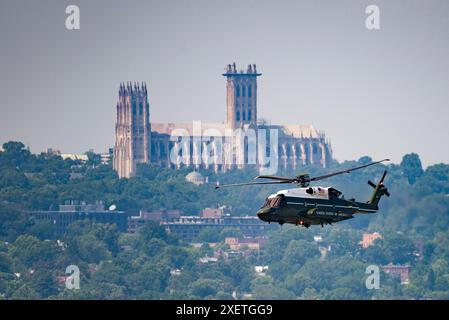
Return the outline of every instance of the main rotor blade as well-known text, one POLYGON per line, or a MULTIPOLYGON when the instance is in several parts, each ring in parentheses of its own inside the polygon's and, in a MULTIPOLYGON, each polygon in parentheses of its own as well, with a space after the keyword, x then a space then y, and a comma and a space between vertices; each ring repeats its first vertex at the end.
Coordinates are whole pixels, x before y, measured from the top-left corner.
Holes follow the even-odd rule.
POLYGON ((314 177, 309 180, 311 181, 315 181, 324 179, 337 175, 345 173, 349 173, 356 170, 360 169, 376 164, 386 161, 390 161, 390 159, 385 159, 378 161, 374 162, 364 165, 348 169, 339 171, 325 175, 321 176, 314 177))
POLYGON ((263 179, 270 179, 284 181, 289 182, 293 182, 294 180, 294 179, 286 177, 277 176, 269 175, 260 175, 262 176, 257 176, 253 179, 265 178, 263 179))
POLYGON ((230 187, 239 186, 252 185, 256 185, 273 184, 280 184, 291 183, 288 181, 278 181, 274 182, 257 182, 243 183, 231 184, 223 185, 219 185, 215 186, 215 190, 216 189, 223 187, 230 187))

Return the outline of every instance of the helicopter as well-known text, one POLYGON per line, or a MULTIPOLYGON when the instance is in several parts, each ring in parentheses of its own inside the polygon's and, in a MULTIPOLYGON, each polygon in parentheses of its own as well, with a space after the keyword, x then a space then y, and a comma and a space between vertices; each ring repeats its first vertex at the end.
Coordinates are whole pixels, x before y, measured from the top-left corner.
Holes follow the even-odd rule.
POLYGON ((309 186, 311 182, 326 179, 330 177, 354 171, 386 161, 390 161, 390 159, 384 159, 382 160, 316 177, 311 177, 306 173, 301 173, 293 178, 269 175, 260 175, 253 179, 268 179, 276 181, 262 181, 221 185, 217 184, 216 188, 252 185, 281 184, 297 184, 296 188, 281 190, 274 194, 269 195, 264 203, 257 213, 258 218, 269 223, 273 222, 278 223, 282 226, 285 223, 301 226, 308 228, 312 225, 331 225, 337 222, 354 218, 354 214, 365 214, 374 213, 379 210, 378 204, 382 196, 390 196, 388 189, 384 186, 384 182, 387 172, 386 170, 377 184, 368 180, 368 184, 375 189, 370 199, 366 202, 359 202, 354 199, 345 199, 343 193, 332 187, 309 186))

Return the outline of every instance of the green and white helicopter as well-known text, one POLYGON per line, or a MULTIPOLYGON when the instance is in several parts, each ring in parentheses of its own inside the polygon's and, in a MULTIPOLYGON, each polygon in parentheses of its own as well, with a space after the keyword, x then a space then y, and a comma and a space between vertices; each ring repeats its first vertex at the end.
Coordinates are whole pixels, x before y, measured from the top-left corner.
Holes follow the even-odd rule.
POLYGON ((390 159, 384 159, 379 161, 373 162, 360 166, 315 177, 310 177, 309 174, 300 174, 292 178, 278 176, 266 175, 257 176, 255 179, 268 179, 276 181, 253 182, 222 185, 217 184, 216 188, 252 185, 279 184, 297 184, 296 188, 281 190, 267 197, 266 201, 256 214, 260 219, 269 223, 274 222, 281 224, 288 223, 296 225, 301 225, 307 228, 311 225, 320 225, 329 224, 353 218, 354 214, 365 214, 378 212, 378 205, 382 195, 391 196, 383 183, 388 171, 384 171, 383 176, 377 184, 368 181, 369 185, 375 189, 370 199, 366 202, 359 202, 354 199, 345 199, 341 192, 332 187, 328 187, 308 186, 312 182, 325 179, 337 175, 347 173, 386 161, 390 159))

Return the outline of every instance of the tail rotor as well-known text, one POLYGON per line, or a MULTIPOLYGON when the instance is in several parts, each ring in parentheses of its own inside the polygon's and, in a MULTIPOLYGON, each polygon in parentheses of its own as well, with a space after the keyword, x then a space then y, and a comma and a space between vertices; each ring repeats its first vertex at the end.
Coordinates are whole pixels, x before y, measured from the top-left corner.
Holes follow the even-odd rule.
POLYGON ((387 171, 385 170, 382 176, 382 177, 377 185, 371 181, 368 181, 368 183, 374 190, 374 192, 371 198, 368 202, 369 203, 377 205, 380 199, 383 195, 385 195, 390 198, 390 194, 384 184, 385 176, 386 178, 387 171))

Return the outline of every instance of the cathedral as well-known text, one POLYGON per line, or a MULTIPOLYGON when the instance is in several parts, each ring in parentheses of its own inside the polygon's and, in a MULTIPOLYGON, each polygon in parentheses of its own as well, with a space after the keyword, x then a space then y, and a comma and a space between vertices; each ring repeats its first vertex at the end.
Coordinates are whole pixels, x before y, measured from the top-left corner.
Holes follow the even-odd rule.
POLYGON ((116 108, 117 115, 115 132, 116 138, 113 156, 113 166, 120 178, 128 178, 135 175, 137 163, 145 163, 174 168, 185 166, 210 169, 216 172, 253 165, 261 167, 271 166, 271 171, 265 171, 264 174, 275 174, 279 168, 291 168, 295 170, 307 165, 327 166, 332 157, 332 150, 323 132, 318 132, 313 126, 297 124, 285 125, 273 125, 257 118, 257 78, 262 74, 257 72, 256 65, 248 65, 247 70, 237 70, 235 63, 226 66, 223 76, 226 77, 226 96, 227 120, 222 123, 204 123, 196 120, 191 123, 150 123, 150 110, 146 85, 134 83, 121 84, 119 90, 119 98, 116 108))

